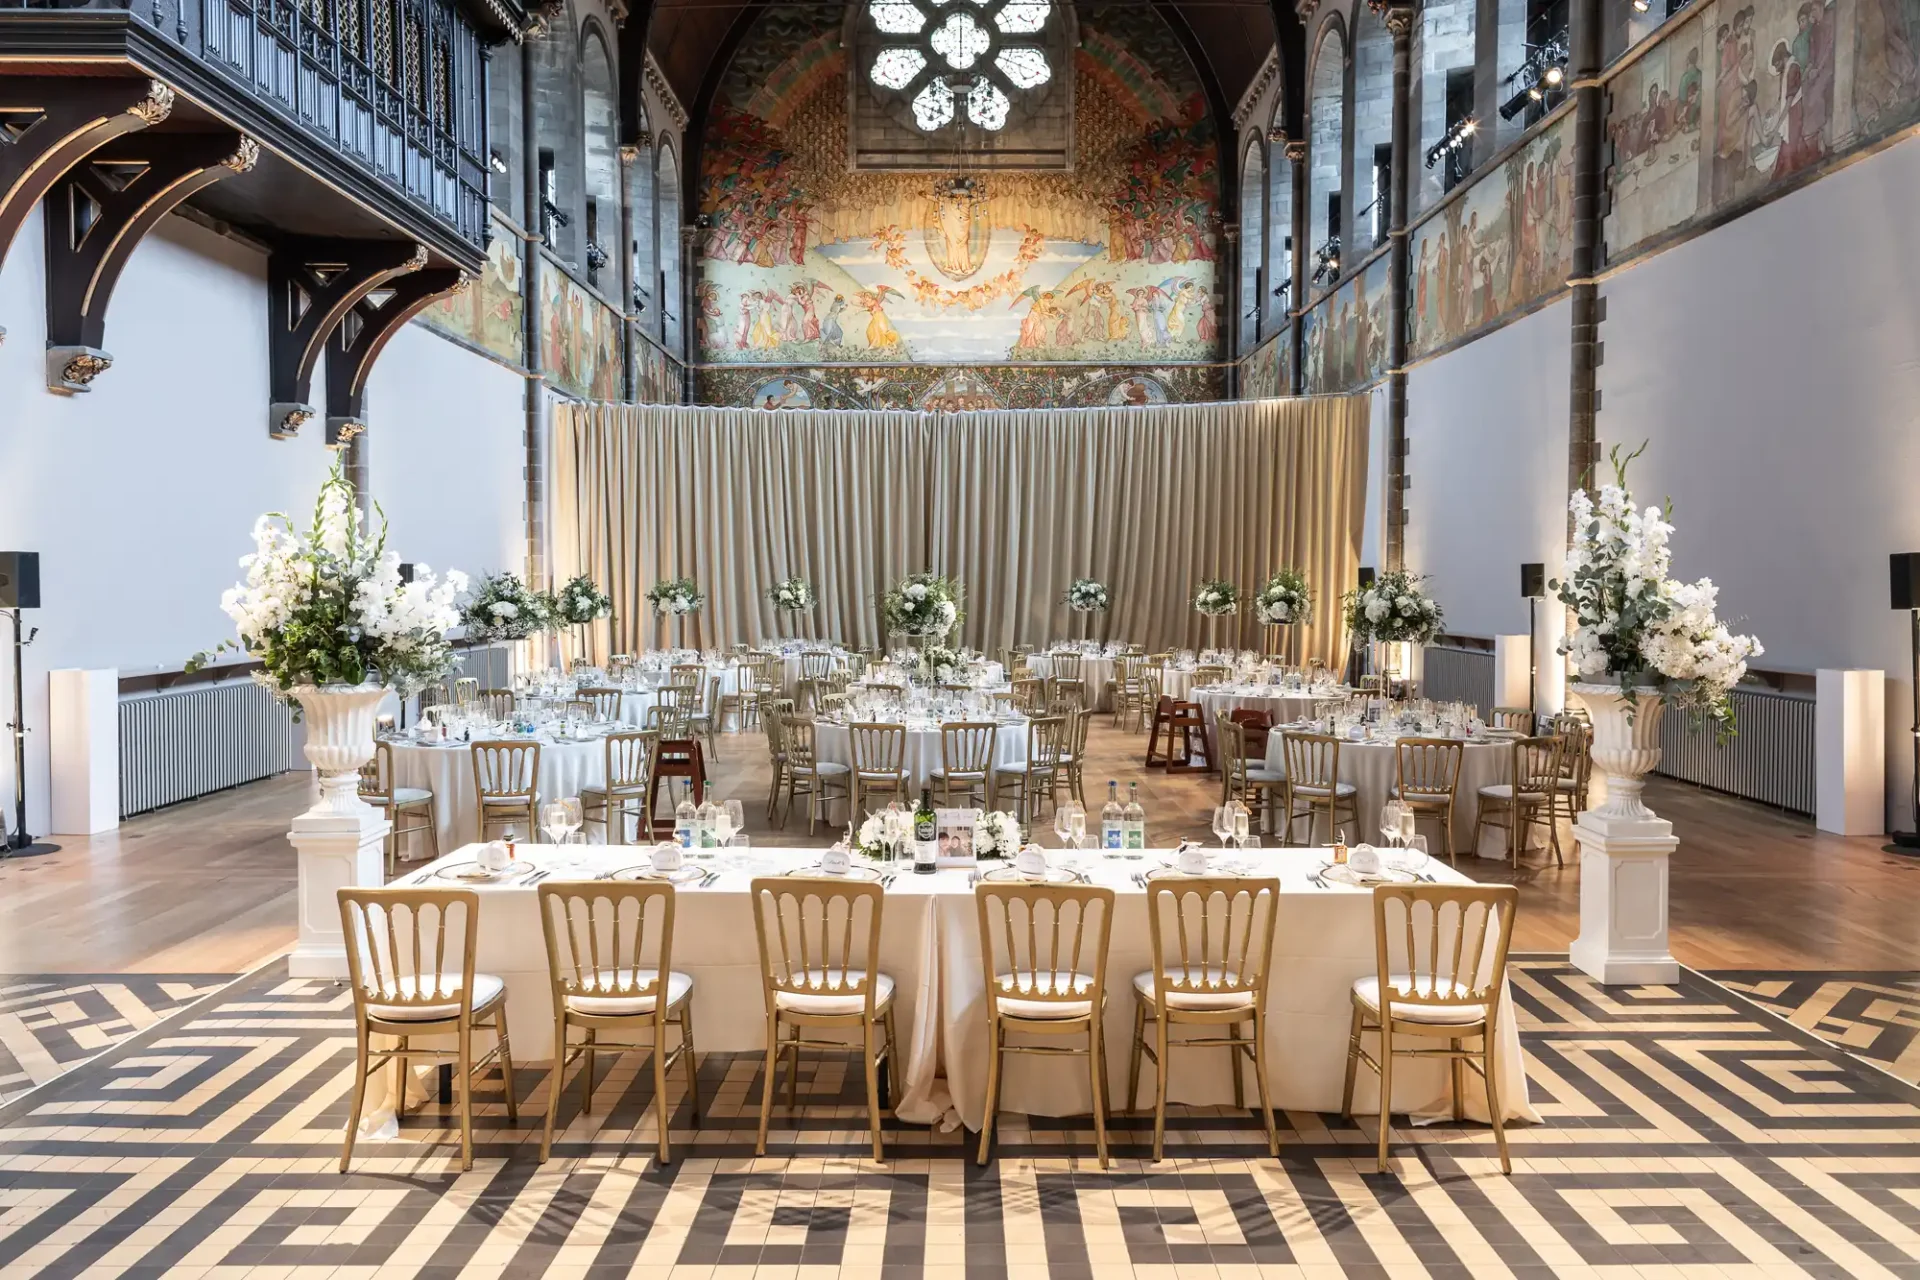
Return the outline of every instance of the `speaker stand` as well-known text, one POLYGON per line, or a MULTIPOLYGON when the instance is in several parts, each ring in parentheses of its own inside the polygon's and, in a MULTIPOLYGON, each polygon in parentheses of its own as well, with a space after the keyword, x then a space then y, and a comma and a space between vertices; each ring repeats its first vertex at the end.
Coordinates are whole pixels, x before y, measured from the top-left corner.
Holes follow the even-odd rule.
POLYGON ((25 773, 25 728, 23 701, 23 650, 37 635, 37 628, 23 636, 21 611, 17 608, 6 611, 13 625, 13 718, 7 727, 14 737, 15 819, 12 829, 0 843, 0 860, 56 852, 59 846, 35 840, 27 831, 25 773))

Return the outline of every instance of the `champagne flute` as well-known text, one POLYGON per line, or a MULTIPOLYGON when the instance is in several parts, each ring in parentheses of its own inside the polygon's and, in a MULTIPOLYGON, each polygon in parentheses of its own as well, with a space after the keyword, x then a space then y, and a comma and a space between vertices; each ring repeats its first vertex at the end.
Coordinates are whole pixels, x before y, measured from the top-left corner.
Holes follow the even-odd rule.
POLYGON ((733 834, 737 836, 744 830, 744 809, 741 801, 736 798, 730 798, 723 803, 729 819, 729 825, 733 834))
POLYGON ((565 831, 566 811, 564 806, 558 802, 551 802, 541 807, 541 824, 547 833, 550 844, 561 844, 561 834, 565 831))
POLYGON ((1213 813, 1212 831, 1221 842, 1223 852, 1234 831, 1234 821, 1231 809, 1225 805, 1214 808, 1213 813))
POLYGON ((1399 833, 1403 844, 1410 844, 1416 838, 1416 812, 1411 806, 1402 801, 1399 817, 1399 833))
POLYGON ((1062 848, 1071 847, 1070 842, 1072 831, 1072 804, 1069 802, 1056 807, 1054 823, 1055 830, 1062 843, 1062 848))
POLYGON ((568 843, 575 833, 581 829, 584 824, 583 809, 581 799, 577 796, 563 797, 559 802, 565 812, 564 830, 561 843, 568 843))

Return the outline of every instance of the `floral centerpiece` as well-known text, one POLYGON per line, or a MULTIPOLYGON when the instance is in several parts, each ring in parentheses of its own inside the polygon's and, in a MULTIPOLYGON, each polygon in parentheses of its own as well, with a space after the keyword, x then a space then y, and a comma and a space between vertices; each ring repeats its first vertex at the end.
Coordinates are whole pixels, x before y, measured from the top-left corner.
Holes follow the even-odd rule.
POLYGON ((909 575, 884 593, 881 603, 883 619, 890 631, 918 637, 944 637, 963 619, 961 591, 957 583, 941 575, 924 572, 909 575))
POLYGON ((581 574, 568 581, 553 596, 552 611, 556 621, 569 625, 583 625, 607 616, 611 613, 612 605, 610 595, 600 588, 589 575, 581 574))
POLYGON ((920 652, 921 667, 925 678, 937 682, 950 682, 963 670, 964 660, 958 652, 944 645, 929 645, 920 652))
POLYGON ((974 826, 972 849, 976 859, 996 858, 1010 860, 1018 853, 1022 843, 1021 827, 1014 814, 1006 811, 989 810, 981 814, 974 826))
POLYGON ((659 581, 647 591, 646 598, 658 613, 683 616, 697 611, 704 602, 704 598, 693 578, 683 578, 659 581))
POLYGON ((509 573, 483 575, 469 600, 463 616, 469 639, 484 641, 519 640, 546 629, 552 623, 549 598, 528 588, 517 575, 509 573))
POLYGON ((1691 584, 1670 579, 1671 506, 1637 509, 1626 483, 1626 468, 1640 451, 1621 459, 1617 446, 1610 456, 1616 479, 1594 494, 1576 490, 1569 502, 1574 532, 1565 560, 1564 577, 1549 583, 1557 598, 1575 615, 1573 628, 1559 646, 1583 679, 1614 684, 1628 704, 1628 719, 1660 698, 1713 723, 1722 742, 1737 731, 1730 690, 1746 675, 1747 659, 1765 652, 1754 637, 1735 634, 1716 617, 1717 587, 1706 577, 1691 584))
POLYGON ((1258 620, 1265 625, 1282 625, 1305 624, 1311 621, 1313 608, 1309 585, 1304 575, 1292 568, 1284 568, 1267 581, 1255 597, 1254 611, 1258 620))
POLYGON ((816 605, 816 595, 810 583, 804 578, 795 576, 777 583, 767 590, 767 597, 777 611, 788 613, 796 613, 810 610, 816 605))
POLYGON ((1104 584, 1090 578, 1081 578, 1073 581, 1066 592, 1065 601, 1072 610, 1079 613, 1089 613, 1104 612, 1109 608, 1110 600, 1108 589, 1104 584))
POLYGON ((1193 606, 1196 611, 1208 617, 1216 617, 1234 614, 1238 607, 1238 592, 1234 585, 1223 580, 1205 580, 1198 585, 1193 598, 1193 606))
POLYGON ((467 587, 465 575, 453 570, 437 581, 424 565, 416 565, 411 581, 402 581, 399 556, 387 548, 387 520, 376 508, 376 528, 369 530, 355 500, 355 490, 336 465, 319 492, 310 528, 300 533, 281 512, 260 516, 253 529, 255 551, 240 560, 247 579, 224 593, 220 605, 236 626, 237 637, 193 657, 185 666, 198 671, 222 651, 237 649, 261 663, 254 678, 280 695, 297 700, 309 723, 306 753, 321 775, 322 797, 314 812, 358 815, 366 806, 357 797, 357 771, 373 754, 373 715, 390 688, 404 698, 451 673, 455 662, 445 633, 461 621, 454 599, 467 587))
POLYGON ((1441 608, 1422 588, 1426 578, 1401 569, 1379 575, 1373 584, 1347 593, 1344 598, 1345 620, 1356 647, 1369 642, 1423 644, 1438 633, 1443 616, 1441 608))

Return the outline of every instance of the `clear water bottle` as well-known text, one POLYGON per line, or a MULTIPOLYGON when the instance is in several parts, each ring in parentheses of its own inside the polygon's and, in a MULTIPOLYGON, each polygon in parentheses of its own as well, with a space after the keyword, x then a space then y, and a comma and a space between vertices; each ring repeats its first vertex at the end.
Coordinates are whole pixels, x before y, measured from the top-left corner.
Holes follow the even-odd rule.
POLYGON ((1109 780, 1109 797, 1101 812, 1101 837, 1103 850, 1117 852, 1123 848, 1123 833, 1124 827, 1123 810, 1118 797, 1117 780, 1109 780))
POLYGON ((1122 815, 1123 839, 1124 847, 1130 851, 1140 851, 1146 848, 1145 828, 1146 822, 1144 809, 1138 798, 1138 783, 1130 783, 1129 798, 1122 815))
POLYGON ((697 812, 695 806, 690 798, 684 798, 675 809, 675 840, 683 848, 694 848, 696 836, 697 812))

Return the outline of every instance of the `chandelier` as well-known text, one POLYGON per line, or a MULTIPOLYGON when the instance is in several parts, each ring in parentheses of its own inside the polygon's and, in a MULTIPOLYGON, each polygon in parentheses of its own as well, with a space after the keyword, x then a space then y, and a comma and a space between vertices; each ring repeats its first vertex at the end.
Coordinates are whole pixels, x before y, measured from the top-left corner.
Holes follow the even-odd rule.
POLYGON ((1053 16, 1054 0, 867 0, 867 12, 882 40, 867 72, 873 85, 908 99, 916 127, 930 134, 950 126, 960 112, 977 127, 996 132, 1006 125, 1016 92, 1034 90, 1048 82, 1053 74, 1045 49, 1020 38, 1039 35, 1053 16))

